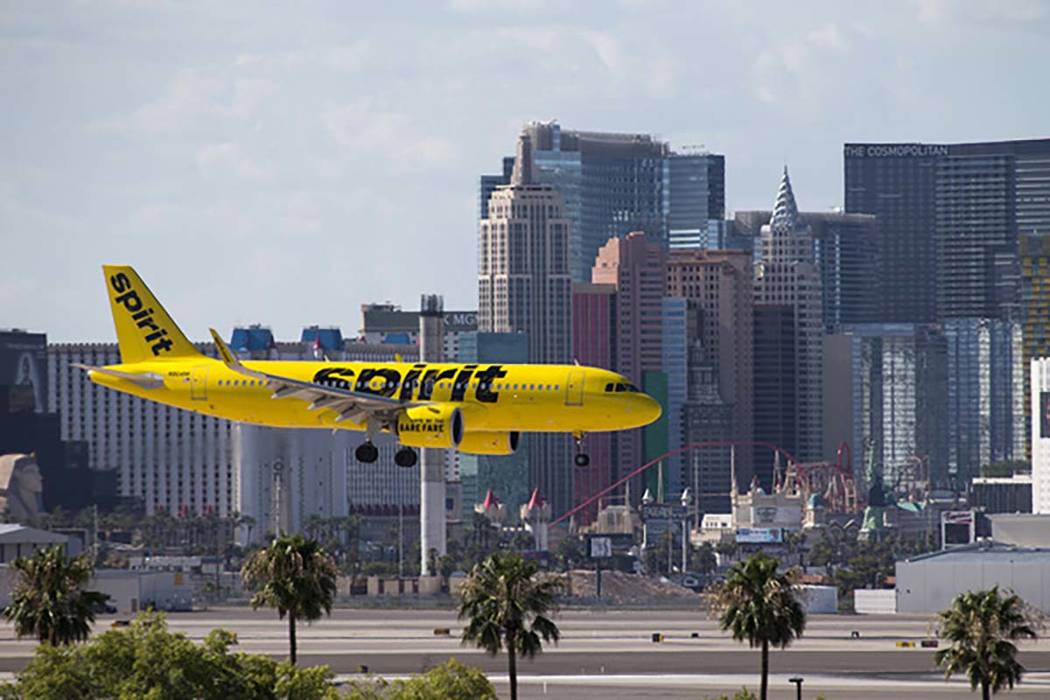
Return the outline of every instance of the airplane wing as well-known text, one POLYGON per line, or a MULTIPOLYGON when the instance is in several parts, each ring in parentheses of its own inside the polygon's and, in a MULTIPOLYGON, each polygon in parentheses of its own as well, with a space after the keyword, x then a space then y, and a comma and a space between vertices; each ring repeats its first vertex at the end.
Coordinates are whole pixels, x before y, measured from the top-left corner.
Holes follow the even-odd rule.
POLYGON ((310 402, 309 410, 327 409, 337 413, 336 422, 349 421, 357 423, 364 423, 374 418, 381 427, 389 427, 396 422, 398 412, 405 407, 427 405, 431 402, 407 402, 366 392, 360 392, 308 382, 254 370, 244 366, 232 352, 214 329, 209 329, 222 360, 229 369, 242 375, 264 381, 273 391, 271 398, 296 398, 310 402))
POLYGON ((133 373, 76 363, 71 363, 71 366, 86 371, 90 374, 95 373, 110 376, 132 382, 145 389, 154 389, 162 387, 164 384, 163 377, 154 373, 133 373))

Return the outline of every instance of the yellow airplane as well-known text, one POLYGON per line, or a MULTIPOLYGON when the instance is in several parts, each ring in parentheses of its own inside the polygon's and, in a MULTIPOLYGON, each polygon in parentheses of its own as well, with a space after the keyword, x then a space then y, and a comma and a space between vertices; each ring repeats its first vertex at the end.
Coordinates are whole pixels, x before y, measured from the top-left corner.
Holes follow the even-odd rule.
POLYGON ((364 463, 374 462, 379 454, 371 439, 380 431, 396 435, 402 447, 395 455, 395 463, 408 468, 416 463, 415 448, 454 448, 472 454, 503 455, 516 451, 520 432, 571 432, 577 443, 575 462, 580 467, 590 463, 580 444, 584 433, 638 428, 657 420, 662 412, 659 403, 633 386, 626 378, 609 370, 575 365, 296 361, 240 361, 212 328, 211 333, 220 359, 209 358, 187 339, 132 267, 107 265, 103 267, 122 363, 101 367, 79 365, 95 383, 142 398, 215 417, 272 427, 348 429, 367 432, 367 439, 356 449, 355 458, 364 463))

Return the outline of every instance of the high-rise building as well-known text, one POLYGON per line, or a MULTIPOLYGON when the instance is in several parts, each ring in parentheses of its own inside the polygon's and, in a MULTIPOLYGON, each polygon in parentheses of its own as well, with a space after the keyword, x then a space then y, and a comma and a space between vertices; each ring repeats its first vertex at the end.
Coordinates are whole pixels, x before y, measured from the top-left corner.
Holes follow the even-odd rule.
MULTIPOLYGON (((573 358, 583 365, 613 369, 615 365, 616 329, 616 286, 609 284, 573 283, 573 358)), ((590 458, 589 466, 575 468, 574 485, 574 502, 581 503, 611 484, 614 478, 613 433, 603 432, 588 434, 584 440, 584 446, 590 458)), ((587 524, 593 521, 597 514, 597 503, 577 514, 577 522, 587 524)))
POLYGON ((1010 289, 1009 279, 1015 275, 1018 233, 1050 234, 1050 139, 1033 140, 952 144, 894 143, 848 143, 844 145, 845 205, 848 212, 875 214, 878 218, 879 242, 878 269, 882 303, 879 320, 890 322, 925 322, 952 317, 1007 317, 1016 306, 1016 288, 1010 289))
MULTIPOLYGON (((1028 367, 1034 358, 1050 357, 1050 236, 1023 233, 1019 238, 1023 367, 1028 367)), ((1030 384, 1025 382, 1025 406, 1026 426, 1030 427, 1030 384)))
POLYGON ((947 359, 947 476, 957 484, 964 484, 981 475, 983 467, 996 462, 1024 459, 1027 447, 1024 404, 1026 383, 1022 353, 1021 325, 1014 321, 991 319, 947 319, 944 324, 947 359))
MULTIPOLYGON (((879 317, 880 306, 877 262, 878 248, 878 222, 875 216, 864 214, 847 214, 839 212, 813 212, 801 211, 798 218, 809 227, 814 246, 814 259, 819 270, 822 290, 822 315, 825 328, 829 333, 843 325, 876 322, 879 317)), ((756 261, 762 257, 761 228, 772 216, 771 210, 738 211, 729 223, 732 229, 735 245, 755 252, 756 261)))
POLYGON ((668 244, 669 249, 704 249, 724 247, 725 215, 725 156, 702 152, 670 153, 667 158, 668 244))
POLYGON ((828 451, 845 439, 853 448, 854 474, 859 477, 867 472, 869 460, 873 459, 886 484, 891 486, 905 470, 922 463, 934 484, 944 484, 947 447, 946 428, 947 397, 946 354, 943 332, 939 327, 914 324, 864 324, 844 327, 840 333, 827 337, 825 343, 825 374, 834 380, 825 386, 826 425, 831 432, 825 438, 828 451))
MULTIPOLYGON (((613 369, 627 377, 655 398, 653 387, 646 385, 647 373, 663 371, 663 300, 665 292, 665 258, 661 245, 642 232, 633 232, 625 236, 611 238, 599 249, 592 271, 593 284, 611 285, 615 288, 614 317, 615 337, 613 369)), ((643 464, 650 452, 643 436, 656 435, 652 430, 637 429, 628 431, 617 431, 613 437, 613 451, 616 458, 614 477, 618 479, 643 464)), ((654 457, 662 453, 665 449, 652 455, 654 457)), ((669 406, 664 405, 664 414, 669 406)))
MULTIPOLYGON (((565 215, 570 221, 570 270, 574 281, 588 282, 596 252, 610 238, 641 230, 666 249, 673 239, 675 247, 723 247, 725 228, 725 157, 697 149, 674 154, 667 144, 648 135, 568 130, 553 122, 531 122, 524 127, 533 148, 533 181, 552 185, 562 196, 565 215)), ((482 218, 487 218, 487 197, 499 185, 509 183, 508 159, 504 159, 504 175, 483 175, 480 184, 482 218)))
MULTIPOLYGON (((688 333, 690 325, 688 321, 689 301, 681 297, 663 297, 662 304, 662 371, 666 379, 666 402, 663 415, 666 435, 663 446, 647 445, 647 461, 656 458, 664 452, 673 452, 686 446, 688 438, 685 421, 685 406, 688 396, 688 384, 689 372, 688 361, 690 344, 688 333)), ((678 497, 688 484, 688 474, 685 466, 689 463, 687 454, 671 454, 664 460, 666 472, 665 492, 668 498, 678 497)))
POLYGON ((753 438, 759 444, 753 450, 753 472, 767 492, 774 484, 774 456, 769 446, 777 447, 796 457, 799 455, 798 385, 797 334, 795 325, 796 313, 790 305, 756 304, 753 311, 753 353, 754 373, 752 382, 753 438))
POLYGON ((514 161, 514 157, 504 157, 502 161, 502 173, 498 175, 481 175, 479 185, 479 220, 488 218, 488 207, 491 196, 499 187, 509 185, 513 169, 514 161))
POLYGON ((570 238, 570 269, 575 281, 589 281, 591 267, 599 248, 611 238, 635 231, 644 231, 657 241, 666 241, 667 223, 665 199, 665 163, 669 150, 667 145, 647 134, 627 134, 565 130, 556 122, 531 122, 525 128, 534 150, 534 181, 551 184, 563 197, 566 215, 572 223, 570 238))
MULTIPOLYGON (((800 217, 788 174, 785 166, 770 220, 760 231, 762 257, 755 265, 755 306, 789 307, 792 311, 793 344, 795 393, 791 407, 781 406, 782 411, 793 411, 795 418, 795 457, 805 462, 822 460, 823 454, 822 395, 823 307, 822 288, 819 269, 816 264, 815 248, 811 230, 800 217)), ((756 336, 756 355, 760 352, 756 336)), ((754 403, 758 411, 757 398, 754 403)))
MULTIPOLYGON (((672 250, 667 259, 666 295, 687 299, 689 306, 689 370, 687 436, 689 443, 720 439, 751 439, 753 432, 752 400, 753 386, 753 320, 752 255, 747 250, 672 250)), ((711 503, 728 504, 730 466, 728 451, 692 452, 685 467, 687 484, 694 488, 699 483, 698 499, 712 498, 711 503)), ((737 450, 738 475, 745 485, 751 481, 751 457, 749 451, 737 450)))
MULTIPOLYGON (((520 136, 510 185, 497 189, 490 198, 487 218, 479 223, 479 331, 528 334, 529 362, 548 363, 568 363, 571 359, 571 287, 569 261, 570 221, 565 215, 562 197, 553 186, 536 182, 533 177, 532 139, 526 131, 520 136)), ((529 455, 531 484, 547 496, 555 513, 565 512, 571 505, 573 476, 568 438, 555 434, 530 435, 529 455)))
MULTIPOLYGON (((688 374, 686 399, 683 411, 684 442, 690 444, 725 442, 739 437, 734 432, 734 405, 722 399, 714 353, 708 352, 704 345, 703 334, 705 311, 700 301, 688 298, 686 312, 688 348, 687 363, 688 374)), ((691 489, 694 496, 694 525, 699 527, 699 513, 730 513, 730 496, 733 453, 749 454, 748 450, 734 450, 728 446, 711 446, 703 449, 696 449, 683 456, 683 486, 691 489)), ((741 461, 751 465, 750 458, 741 461)), ((747 399, 750 406, 750 394, 747 399)))
POLYGON ((1030 363, 1030 395, 1032 469, 1032 513, 1050 513, 1050 358, 1041 357, 1032 359, 1030 363))

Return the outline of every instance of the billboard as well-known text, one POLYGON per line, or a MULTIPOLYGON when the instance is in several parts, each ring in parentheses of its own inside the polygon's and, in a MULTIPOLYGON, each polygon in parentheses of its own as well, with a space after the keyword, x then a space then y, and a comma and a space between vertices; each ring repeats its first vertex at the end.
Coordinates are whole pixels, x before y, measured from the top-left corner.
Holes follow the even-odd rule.
POLYGON ((46 412, 47 386, 47 376, 46 335, 41 333, 30 333, 11 331, 0 332, 0 386, 7 386, 17 388, 19 394, 25 394, 30 405, 25 408, 39 412, 46 412))
POLYGON ((942 549, 951 546, 967 545, 973 542, 975 535, 975 511, 970 510, 966 511, 945 511, 941 513, 941 521, 942 549))
POLYGON ((783 542, 783 528, 736 528, 736 542, 746 544, 778 544, 783 542))

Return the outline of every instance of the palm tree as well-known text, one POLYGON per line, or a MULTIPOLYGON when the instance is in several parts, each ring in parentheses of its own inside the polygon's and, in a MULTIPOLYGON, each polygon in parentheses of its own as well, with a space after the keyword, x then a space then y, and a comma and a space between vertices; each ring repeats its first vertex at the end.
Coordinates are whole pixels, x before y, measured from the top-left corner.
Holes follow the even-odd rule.
POLYGON ((93 574, 93 568, 88 556, 67 559, 63 548, 57 546, 36 551, 32 557, 25 557, 15 560, 12 565, 18 574, 18 580, 9 605, 3 611, 5 618, 13 623, 18 637, 35 636, 39 641, 53 646, 66 645, 87 639, 94 619, 94 609, 105 604, 107 596, 99 592, 82 590, 93 574))
POLYGON ((554 598, 561 588, 561 582, 551 576, 537 576, 538 567, 535 562, 523 559, 519 555, 495 553, 474 567, 462 588, 459 618, 469 620, 462 634, 462 643, 470 642, 492 655, 498 654, 505 647, 507 651, 511 700, 517 700, 516 659, 518 655, 531 658, 541 651, 543 642, 557 642, 561 633, 550 617, 557 609, 554 598))
POLYGON ((946 679, 956 672, 966 672, 973 690, 980 684, 984 700, 1006 686, 1012 689, 1020 680, 1025 669, 1016 659, 1017 647, 1013 642, 1020 639, 1036 639, 1035 624, 1026 611, 1024 602, 1015 594, 1001 595, 997 586, 989 590, 963 593, 955 597, 950 608, 939 614, 939 636, 952 644, 935 655, 936 664, 945 666, 946 679))
POLYGON ((728 630, 737 641, 747 641, 751 647, 761 646, 761 675, 760 700, 766 700, 767 695, 770 645, 785 648, 803 633, 806 620, 803 608, 795 589, 794 573, 777 574, 778 560, 760 553, 732 567, 725 582, 716 593, 715 606, 720 612, 719 622, 722 630, 728 630))
POLYGON ((281 619, 288 616, 289 630, 290 660, 295 665, 297 658, 296 633, 296 620, 314 621, 324 614, 330 614, 336 590, 337 568, 320 544, 296 534, 279 536, 269 546, 255 551, 243 566, 242 576, 248 586, 256 591, 250 601, 253 608, 265 606, 276 608, 281 619))

